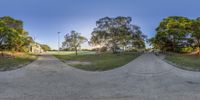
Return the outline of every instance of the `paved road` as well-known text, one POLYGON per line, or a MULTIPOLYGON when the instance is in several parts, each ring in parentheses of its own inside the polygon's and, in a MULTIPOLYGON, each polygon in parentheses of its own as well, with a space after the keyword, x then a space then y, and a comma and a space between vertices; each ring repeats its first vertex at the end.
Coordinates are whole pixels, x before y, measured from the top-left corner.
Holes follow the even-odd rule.
POLYGON ((191 72, 178 69, 166 63, 154 55, 152 54, 144 54, 128 64, 116 69, 108 71, 102 72, 90 72, 78 70, 68 66, 60 61, 54 57, 50 55, 44 55, 29 65, 23 68, 17 70, 5 72, 0 72, 0 100, 200 100, 200 73, 196 72, 191 72))

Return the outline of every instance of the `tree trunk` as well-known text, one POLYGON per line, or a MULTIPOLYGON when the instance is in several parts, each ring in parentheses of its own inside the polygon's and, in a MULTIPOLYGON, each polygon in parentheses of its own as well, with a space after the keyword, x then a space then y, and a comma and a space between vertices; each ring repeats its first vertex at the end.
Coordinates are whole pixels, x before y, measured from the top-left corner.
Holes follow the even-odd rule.
POLYGON ((77 56, 77 47, 75 47, 75 52, 77 56))
POLYGON ((173 40, 172 47, 174 53, 176 51, 175 46, 175 40, 173 40))
POLYGON ((176 52, 175 45, 173 45, 173 52, 176 52))
POLYGON ((4 55, 4 54, 2 50, 1 52, 2 58, 4 55))
POLYGON ((114 46, 112 49, 112 53, 114 54, 115 53, 114 46))
POLYGON ((101 48, 98 48, 97 51, 98 54, 100 54, 101 50, 101 48))
POLYGON ((200 45, 198 48, 198 55, 200 55, 200 45))
POLYGON ((117 53, 116 50, 117 46, 115 42, 113 44, 113 49, 112 47, 113 54, 117 53))
POLYGON ((197 43, 197 47, 198 45, 197 51, 198 49, 198 55, 200 55, 200 40, 198 38, 197 43))
POLYGON ((124 51, 123 49, 124 53, 126 50, 126 46, 123 47, 124 51))

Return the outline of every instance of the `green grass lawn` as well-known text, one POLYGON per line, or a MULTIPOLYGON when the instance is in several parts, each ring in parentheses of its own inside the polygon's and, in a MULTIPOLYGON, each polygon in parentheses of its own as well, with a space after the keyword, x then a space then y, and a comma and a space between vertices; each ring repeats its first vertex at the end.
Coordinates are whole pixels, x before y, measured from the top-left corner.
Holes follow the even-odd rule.
POLYGON ((195 55, 191 56, 193 55, 184 55, 178 54, 174 54, 170 56, 165 57, 167 58, 165 59, 177 65, 177 67, 179 67, 183 69, 195 71, 200 71, 200 56, 195 55))
POLYGON ((105 53, 98 55, 97 55, 93 52, 84 52, 78 53, 80 54, 76 56, 74 53, 74 52, 65 52, 57 54, 55 52, 54 55, 58 58, 63 61, 83 61, 90 62, 92 63, 88 65, 80 64, 71 64, 70 66, 81 69, 91 71, 104 71, 112 69, 119 67, 120 67, 126 64, 134 59, 140 55, 137 53, 125 53, 119 54, 105 53))
POLYGON ((33 61, 37 58, 35 55, 29 54, 24 54, 23 56, 11 57, 7 58, 9 57, 0 57, 0 71, 4 71, 16 69, 22 67, 24 65, 28 64, 33 61))

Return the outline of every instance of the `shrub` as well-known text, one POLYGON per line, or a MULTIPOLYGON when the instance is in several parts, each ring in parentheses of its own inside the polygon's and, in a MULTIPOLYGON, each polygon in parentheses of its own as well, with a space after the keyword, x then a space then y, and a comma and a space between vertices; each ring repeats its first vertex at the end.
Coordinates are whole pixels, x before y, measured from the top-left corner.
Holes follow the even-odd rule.
POLYGON ((193 48, 191 47, 182 47, 184 48, 180 48, 179 51, 181 53, 188 53, 193 51, 193 48))

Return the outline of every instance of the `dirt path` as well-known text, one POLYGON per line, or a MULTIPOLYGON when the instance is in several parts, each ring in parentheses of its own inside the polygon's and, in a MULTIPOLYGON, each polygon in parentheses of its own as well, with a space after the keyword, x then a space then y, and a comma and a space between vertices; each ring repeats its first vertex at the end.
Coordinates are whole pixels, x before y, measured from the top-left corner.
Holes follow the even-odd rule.
POLYGON ((90 72, 78 70, 68 66, 61 62, 53 56, 49 55, 44 55, 29 65, 23 68, 17 70, 5 72, 0 72, 0 100, 200 100, 200 73, 181 70, 174 67, 168 64, 152 54, 144 54, 128 64, 116 69, 108 71, 102 72, 90 72))

